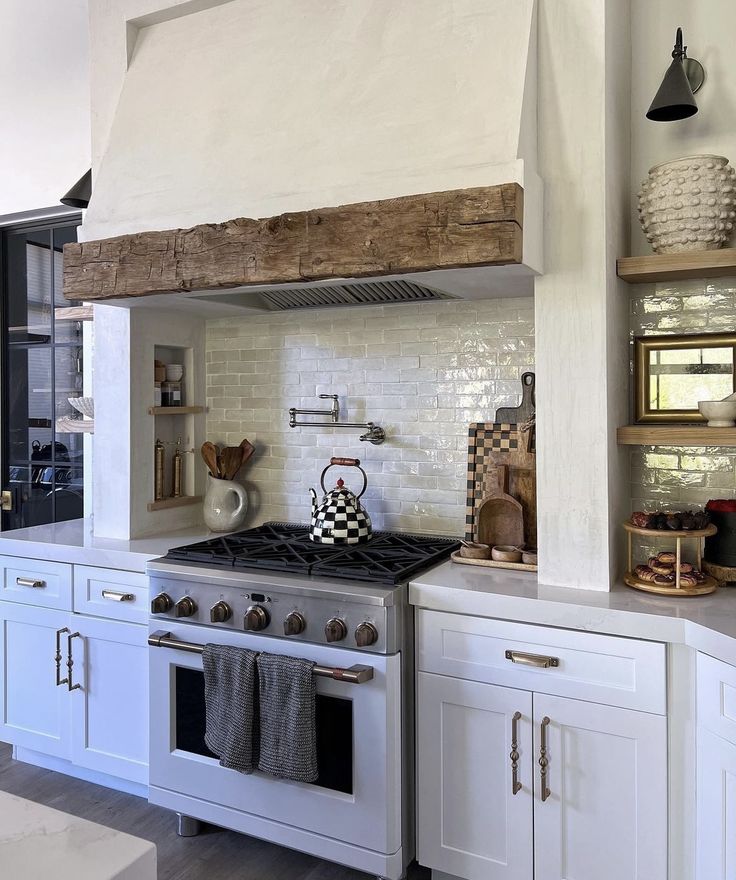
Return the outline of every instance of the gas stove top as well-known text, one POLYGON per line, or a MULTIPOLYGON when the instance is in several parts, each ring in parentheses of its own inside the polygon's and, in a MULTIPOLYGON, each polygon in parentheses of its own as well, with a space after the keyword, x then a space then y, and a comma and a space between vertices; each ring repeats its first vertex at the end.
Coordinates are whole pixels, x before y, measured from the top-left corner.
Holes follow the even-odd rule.
POLYGON ((170 550, 165 559, 192 564, 240 569, 261 569, 329 578, 340 578, 384 584, 398 584, 446 558, 460 546, 457 540, 439 536, 423 536, 386 532, 374 532, 371 540, 365 544, 336 546, 313 543, 308 536, 308 525, 270 521, 259 527, 170 550))

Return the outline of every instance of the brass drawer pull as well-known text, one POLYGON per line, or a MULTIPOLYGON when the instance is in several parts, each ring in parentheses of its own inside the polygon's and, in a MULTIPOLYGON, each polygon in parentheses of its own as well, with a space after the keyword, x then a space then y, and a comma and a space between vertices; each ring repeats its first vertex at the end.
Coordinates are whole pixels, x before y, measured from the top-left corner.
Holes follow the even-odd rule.
POLYGON ((547 783, 548 766, 549 762, 547 755, 547 738, 546 733, 547 727, 550 723, 550 718, 546 716, 542 719, 540 731, 540 755, 539 759, 540 773, 541 798, 542 802, 546 801, 551 793, 547 783))
POLYGON ((45 581, 32 578, 24 577, 16 577, 16 585, 33 588, 46 588, 46 583, 45 581))
POLYGON ((559 667, 559 660, 557 657, 533 654, 519 651, 505 650, 505 658, 510 661, 517 664, 541 668, 559 667))
POLYGON ((135 595, 132 593, 128 593, 119 591, 103 589, 101 593, 102 598, 120 602, 131 601, 135 601, 135 595))
POLYGON ((518 750, 518 722, 522 717, 521 712, 516 711, 512 717, 511 750, 509 757, 511 762, 512 774, 512 795, 516 795, 522 788, 522 784, 518 780, 519 753, 518 750))
POLYGON ((74 664, 72 642, 74 638, 82 638, 80 632, 75 632, 67 635, 67 659, 68 677, 67 681, 68 689, 70 692, 76 689, 81 689, 82 685, 78 683, 73 683, 73 676, 72 669, 74 664))
POLYGON ((69 633, 70 631, 68 627, 64 627, 56 631, 56 652, 55 656, 56 674, 56 685, 57 687, 63 684, 68 684, 68 678, 61 679, 61 662, 62 658, 61 645, 61 637, 62 633, 69 633))

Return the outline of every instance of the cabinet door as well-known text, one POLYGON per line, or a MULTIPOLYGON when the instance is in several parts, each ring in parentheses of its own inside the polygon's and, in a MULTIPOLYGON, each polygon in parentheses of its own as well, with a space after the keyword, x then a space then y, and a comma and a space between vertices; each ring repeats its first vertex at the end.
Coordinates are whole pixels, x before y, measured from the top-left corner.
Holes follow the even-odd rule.
POLYGON ((147 628, 139 625, 75 616, 73 624, 81 635, 73 640, 74 680, 81 686, 70 694, 72 708, 72 759, 75 764, 135 782, 148 784, 148 663, 147 628))
MULTIPOLYGON (((0 740, 62 758, 70 757, 70 715, 69 692, 66 684, 58 685, 55 659, 57 632, 70 625, 70 613, 12 603, 0 603, 0 686, 2 690, 2 707, 0 717, 0 740)), ((60 678, 67 675, 67 631, 60 634, 61 643, 60 678)))
POLYGON ((697 839, 697 880, 736 880, 736 832, 734 828, 734 817, 736 813, 736 746, 701 727, 698 731, 697 839))
POLYGON ((417 734, 417 858, 422 865, 468 880, 532 880, 532 733, 531 720, 532 698, 528 692, 419 672, 418 679, 417 734), (512 788, 512 726, 517 727, 518 777, 520 785, 514 794, 512 788))
POLYGON ((534 694, 535 788, 534 826, 535 880, 578 880, 585 877, 600 880, 667 880, 667 734, 666 717, 563 698, 534 694), (543 800, 540 761, 544 756, 547 761, 547 797, 543 800))

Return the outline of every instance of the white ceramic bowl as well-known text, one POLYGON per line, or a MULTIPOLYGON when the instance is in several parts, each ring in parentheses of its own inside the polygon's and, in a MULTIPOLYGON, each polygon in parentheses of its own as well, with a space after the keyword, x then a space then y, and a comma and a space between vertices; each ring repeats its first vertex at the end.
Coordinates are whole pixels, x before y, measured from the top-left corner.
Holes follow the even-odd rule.
POLYGON ((177 382, 181 380, 183 376, 183 365, 175 364, 168 364, 166 367, 166 380, 170 382, 177 382))
POLYGON ((708 427, 734 427, 736 424, 736 401, 726 400, 719 401, 698 401, 698 407, 699 411, 708 421, 708 427))
POLYGON ((94 417, 94 402, 92 397, 78 397, 72 398, 71 396, 68 400, 72 407, 87 417, 93 419, 94 417))

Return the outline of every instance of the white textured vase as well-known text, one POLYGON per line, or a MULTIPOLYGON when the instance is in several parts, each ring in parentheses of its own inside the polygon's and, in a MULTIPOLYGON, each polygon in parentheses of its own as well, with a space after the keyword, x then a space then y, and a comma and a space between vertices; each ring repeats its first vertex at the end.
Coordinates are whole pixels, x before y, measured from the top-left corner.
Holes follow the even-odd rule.
POLYGON ((208 484, 204 500, 203 509, 205 523, 211 531, 220 532, 237 531, 244 523, 248 507, 248 500, 246 491, 242 485, 233 481, 215 478, 208 474, 208 484))
POLYGON ((678 159, 653 166, 638 195, 640 223, 655 253, 669 253, 718 249, 724 246, 730 239, 736 214, 736 172, 725 157, 712 155, 701 155, 678 159))

